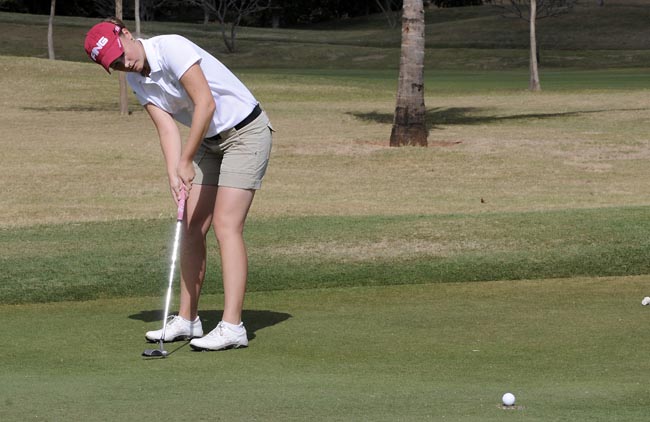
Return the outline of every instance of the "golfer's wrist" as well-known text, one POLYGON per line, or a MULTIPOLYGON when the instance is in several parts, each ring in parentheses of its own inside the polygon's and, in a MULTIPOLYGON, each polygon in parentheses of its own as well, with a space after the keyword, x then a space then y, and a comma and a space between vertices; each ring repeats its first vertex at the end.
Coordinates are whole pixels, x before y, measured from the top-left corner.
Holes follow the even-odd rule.
POLYGON ((185 154, 182 154, 179 161, 178 166, 179 167, 190 165, 191 165, 193 160, 191 155, 190 157, 185 156, 185 154))

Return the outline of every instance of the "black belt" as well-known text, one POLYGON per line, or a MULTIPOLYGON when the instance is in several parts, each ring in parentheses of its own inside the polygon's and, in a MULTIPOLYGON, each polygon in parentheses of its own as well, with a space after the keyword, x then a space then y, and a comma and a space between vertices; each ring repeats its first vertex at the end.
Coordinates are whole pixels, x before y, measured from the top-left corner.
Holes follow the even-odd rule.
MULTIPOLYGON (((240 130, 249 124, 257 118, 261 114, 262 110, 259 104, 257 104, 250 114, 241 121, 241 122, 234 126, 234 130, 240 130)), ((217 140, 221 139, 220 133, 206 139, 217 140)))

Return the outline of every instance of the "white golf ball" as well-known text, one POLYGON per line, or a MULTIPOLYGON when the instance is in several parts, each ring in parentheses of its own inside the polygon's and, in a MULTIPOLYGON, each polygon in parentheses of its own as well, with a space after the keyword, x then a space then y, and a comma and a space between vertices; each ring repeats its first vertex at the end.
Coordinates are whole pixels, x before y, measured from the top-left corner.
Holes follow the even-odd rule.
POLYGON ((503 405, 508 406, 513 406, 515 402, 515 396, 511 393, 505 393, 502 398, 502 401, 503 405))
POLYGON ((642 303, 643 306, 646 306, 650 304, 650 297, 644 297, 641 303, 642 303))

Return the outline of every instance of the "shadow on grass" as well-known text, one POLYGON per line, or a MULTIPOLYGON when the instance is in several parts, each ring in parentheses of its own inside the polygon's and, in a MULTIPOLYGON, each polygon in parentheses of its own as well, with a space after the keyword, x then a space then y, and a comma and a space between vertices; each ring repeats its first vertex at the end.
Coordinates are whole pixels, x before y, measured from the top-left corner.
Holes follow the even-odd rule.
MULTIPOLYGON (((245 324, 249 340, 255 339, 255 331, 268 327, 276 325, 291 318, 291 314, 266 310, 243 310, 242 319, 245 324)), ((221 321, 222 310, 207 310, 198 312, 201 318, 204 331, 206 333, 212 330, 221 321)), ((129 315, 129 319, 147 322, 162 321, 163 309, 157 310, 145 310, 133 315, 129 315)))
MULTIPOLYGON (((629 111, 645 111, 649 108, 613 109, 574 111, 551 113, 535 113, 508 115, 487 115, 488 108, 472 107, 451 107, 449 108, 431 108, 426 110, 426 124, 429 129, 437 129, 441 125, 471 125, 495 123, 508 121, 527 120, 537 119, 538 120, 578 116, 583 115, 597 113, 629 111)), ((361 120, 385 124, 392 124, 394 115, 390 113, 371 112, 367 113, 351 112, 346 113, 361 120)))

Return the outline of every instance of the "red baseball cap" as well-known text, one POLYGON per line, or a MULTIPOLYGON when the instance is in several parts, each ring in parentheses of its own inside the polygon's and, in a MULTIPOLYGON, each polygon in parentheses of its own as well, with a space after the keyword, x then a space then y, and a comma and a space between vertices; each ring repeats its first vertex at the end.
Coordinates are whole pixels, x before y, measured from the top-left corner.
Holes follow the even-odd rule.
POLYGON ((110 65, 124 53, 124 49, 120 39, 120 35, 122 27, 110 22, 102 22, 92 27, 86 35, 84 47, 86 52, 91 59, 97 63, 102 65, 106 71, 110 73, 110 65))

